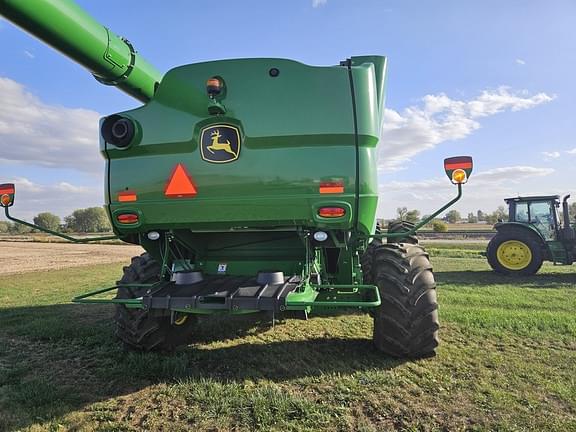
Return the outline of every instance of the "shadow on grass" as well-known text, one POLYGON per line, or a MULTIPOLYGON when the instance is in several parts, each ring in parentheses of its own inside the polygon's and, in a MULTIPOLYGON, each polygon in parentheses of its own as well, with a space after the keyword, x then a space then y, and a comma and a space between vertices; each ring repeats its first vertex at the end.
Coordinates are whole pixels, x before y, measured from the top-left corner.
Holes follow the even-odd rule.
POLYGON ((505 285, 516 285, 522 288, 538 288, 557 289, 576 288, 576 273, 572 274, 566 273, 540 273, 530 276, 519 277, 502 275, 491 271, 440 271, 435 273, 435 279, 440 284, 449 284, 466 285, 472 287, 480 288, 484 286, 505 285))
POLYGON ((182 348, 170 355, 125 352, 115 338, 111 306, 50 305, 46 306, 0 309, 0 430, 20 429, 37 422, 47 421, 77 410, 91 403, 133 393, 155 383, 173 383, 183 379, 200 379, 226 383, 242 383, 246 380, 267 380, 275 382, 327 374, 345 375, 365 370, 390 370, 403 362, 378 354, 368 339, 331 337, 301 340, 292 340, 288 331, 279 323, 271 333, 269 317, 261 315, 207 319, 203 319, 194 345, 182 348), (244 344, 237 338, 249 336, 244 344))

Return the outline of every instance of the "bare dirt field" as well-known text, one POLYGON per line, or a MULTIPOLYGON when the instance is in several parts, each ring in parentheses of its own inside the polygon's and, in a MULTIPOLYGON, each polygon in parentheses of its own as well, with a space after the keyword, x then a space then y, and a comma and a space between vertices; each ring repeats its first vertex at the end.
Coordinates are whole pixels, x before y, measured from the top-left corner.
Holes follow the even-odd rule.
POLYGON ((17 242, 0 242, 0 274, 11 274, 24 273, 38 270, 59 269, 94 264, 101 264, 121 262, 129 263, 132 256, 138 255, 144 252, 140 246, 122 245, 52 243, 17 242))

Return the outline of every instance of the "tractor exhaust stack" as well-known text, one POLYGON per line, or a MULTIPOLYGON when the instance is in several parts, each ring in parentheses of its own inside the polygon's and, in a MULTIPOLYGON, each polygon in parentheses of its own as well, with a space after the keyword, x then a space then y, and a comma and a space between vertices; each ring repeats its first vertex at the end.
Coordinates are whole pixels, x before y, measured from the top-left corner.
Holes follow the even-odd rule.
POLYGON ((563 227, 561 228, 567 229, 565 228, 570 228, 570 222, 569 209, 568 202, 567 202, 570 197, 570 193, 569 195, 564 196, 562 202, 563 222, 563 227))

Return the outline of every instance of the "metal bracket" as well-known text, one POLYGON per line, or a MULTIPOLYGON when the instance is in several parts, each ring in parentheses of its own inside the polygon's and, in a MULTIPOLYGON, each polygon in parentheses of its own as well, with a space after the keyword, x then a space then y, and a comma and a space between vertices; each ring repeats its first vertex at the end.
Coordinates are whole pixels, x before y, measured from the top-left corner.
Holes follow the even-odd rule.
POLYGON ((98 241, 118 239, 117 235, 111 236, 96 237, 84 238, 76 238, 41 227, 13 217, 9 213, 9 207, 4 207, 5 213, 6 218, 12 221, 52 235, 63 238, 71 242, 78 243, 86 243, 94 241, 98 241))
POLYGON ((416 234, 417 230, 427 224, 435 218, 441 213, 450 207, 460 199, 462 195, 462 184, 458 183, 457 185, 458 189, 458 193, 456 197, 449 202, 438 210, 417 224, 411 229, 407 231, 398 232, 392 233, 386 233, 374 234, 366 236, 366 235, 361 236, 362 239, 369 239, 396 238, 410 236, 416 234))
MULTIPOLYGON (((120 40, 126 44, 129 50, 130 54, 130 61, 125 70, 122 74, 116 78, 110 79, 103 78, 96 75, 92 73, 93 76, 99 83, 110 86, 116 86, 126 80, 134 69, 136 60, 136 51, 134 47, 128 39, 121 37, 120 40)), ((108 36, 108 44, 104 58, 110 63, 114 66, 119 66, 115 62, 111 61, 109 57, 110 43, 110 32, 108 28, 105 28, 108 36)))
POLYGON ((122 304, 134 308, 145 308, 142 298, 124 299, 112 298, 114 299, 98 298, 92 298, 95 296, 115 290, 122 286, 124 287, 145 288, 153 288, 159 285, 159 283, 153 284, 123 284, 91 291, 72 298, 72 303, 93 304, 122 304))

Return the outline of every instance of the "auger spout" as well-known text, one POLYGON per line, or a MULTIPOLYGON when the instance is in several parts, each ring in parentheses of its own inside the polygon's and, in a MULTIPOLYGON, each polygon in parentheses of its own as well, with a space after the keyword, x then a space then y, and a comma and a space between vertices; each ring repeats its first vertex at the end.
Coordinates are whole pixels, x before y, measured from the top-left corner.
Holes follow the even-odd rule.
POLYGON ((0 0, 0 14, 10 21, 88 69, 99 82, 117 87, 142 102, 146 102, 152 98, 156 87, 163 75, 139 55, 129 41, 115 34, 95 20, 71 0, 0 0))

